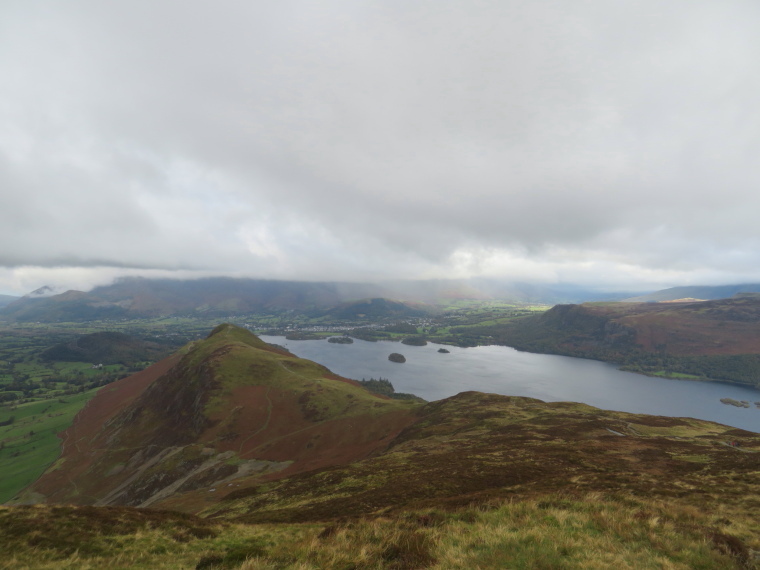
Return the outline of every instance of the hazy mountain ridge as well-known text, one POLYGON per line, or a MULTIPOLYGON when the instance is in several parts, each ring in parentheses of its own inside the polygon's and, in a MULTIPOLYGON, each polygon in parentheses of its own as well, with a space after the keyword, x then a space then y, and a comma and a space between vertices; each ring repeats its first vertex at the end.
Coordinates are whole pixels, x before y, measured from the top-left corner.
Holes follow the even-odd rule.
POLYGON ((653 292, 648 294, 635 296, 623 299, 624 302, 650 302, 671 301, 681 299, 715 300, 732 297, 740 293, 760 293, 760 284, 753 284, 726 285, 720 286, 684 286, 671 288, 653 292))
POLYGON ((459 299, 504 299, 516 302, 540 303, 573 302, 606 298, 610 295, 581 288, 508 283, 491 280, 436 280, 412 282, 360 283, 304 282, 224 278, 211 278, 191 280, 124 278, 111 285, 97 287, 90 292, 72 291, 52 295, 47 287, 45 295, 31 295, 16 300, 0 310, 0 318, 20 322, 53 322, 165 316, 186 316, 223 317, 231 315, 294 310, 320 312, 348 303, 363 302, 369 299, 384 298, 389 301, 407 303, 442 303, 459 299))
POLYGON ((348 299, 381 296, 382 291, 376 287, 350 284, 292 282, 223 278, 212 278, 193 280, 126 278, 107 286, 98 287, 87 293, 75 291, 41 298, 22 298, 7 306, 0 314, 7 319, 21 321, 82 321, 109 318, 135 318, 171 315, 188 315, 212 317, 275 310, 328 308, 348 299))

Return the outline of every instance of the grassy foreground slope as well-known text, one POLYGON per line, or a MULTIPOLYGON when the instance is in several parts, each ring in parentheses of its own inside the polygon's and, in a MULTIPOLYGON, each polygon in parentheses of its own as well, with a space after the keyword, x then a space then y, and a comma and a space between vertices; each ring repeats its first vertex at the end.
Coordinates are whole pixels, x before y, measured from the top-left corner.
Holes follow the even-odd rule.
POLYGON ((577 497, 554 495, 520 501, 483 503, 453 510, 430 508, 395 515, 330 522, 291 524, 245 524, 206 519, 170 512, 117 507, 36 506, 0 508, 0 569, 100 569, 104 568, 181 569, 237 568, 250 570, 313 569, 413 569, 430 568, 455 570, 464 568, 577 569, 737 569, 757 567, 757 553, 745 543, 757 527, 751 516, 738 516, 731 511, 707 512, 671 500, 609 497, 594 494, 577 497))

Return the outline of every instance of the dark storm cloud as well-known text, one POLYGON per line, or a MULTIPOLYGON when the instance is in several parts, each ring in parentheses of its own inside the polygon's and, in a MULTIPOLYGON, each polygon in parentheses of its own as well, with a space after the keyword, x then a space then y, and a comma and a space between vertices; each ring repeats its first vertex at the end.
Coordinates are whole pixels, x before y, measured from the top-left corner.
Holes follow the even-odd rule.
POLYGON ((83 266, 181 269, 295 278, 360 278, 484 274, 554 280, 661 283, 760 278, 760 231, 753 218, 760 209, 758 154, 760 75, 759 7, 752 1, 629 2, 345 1, 316 2, 5 2, 0 10, 0 70, 8 82, 0 96, 0 117, 6 127, 0 135, 0 264, 7 266, 83 266))

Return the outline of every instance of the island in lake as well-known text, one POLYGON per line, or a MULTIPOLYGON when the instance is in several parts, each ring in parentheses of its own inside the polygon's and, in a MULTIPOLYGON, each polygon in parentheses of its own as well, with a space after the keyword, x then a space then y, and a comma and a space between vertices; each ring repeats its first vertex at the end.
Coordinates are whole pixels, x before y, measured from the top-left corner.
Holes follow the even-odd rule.
POLYGON ((392 353, 388 356, 388 360, 398 363, 402 363, 406 362, 406 358, 401 354, 397 353, 392 353))
POLYGON ((326 340, 331 343, 344 344, 351 344, 355 341, 350 337, 344 336, 339 336, 337 337, 330 337, 326 340))

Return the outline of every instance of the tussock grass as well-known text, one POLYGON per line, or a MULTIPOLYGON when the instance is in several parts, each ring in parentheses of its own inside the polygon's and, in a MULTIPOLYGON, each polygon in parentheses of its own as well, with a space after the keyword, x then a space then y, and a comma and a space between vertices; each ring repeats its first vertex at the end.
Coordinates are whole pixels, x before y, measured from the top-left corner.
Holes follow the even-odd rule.
POLYGON ((337 527, 327 527, 319 536, 297 546, 298 554, 291 566, 284 559, 260 558, 247 562, 242 568, 434 568, 447 569, 470 568, 562 568, 677 569, 750 567, 750 552, 741 538, 723 533, 721 528, 708 524, 705 515, 692 508, 654 502, 626 502, 591 495, 583 500, 570 500, 557 497, 467 509, 453 513, 431 511, 408 514, 399 518, 366 520, 337 527))
POLYGON ((206 568, 239 568, 244 570, 381 569, 478 569, 501 568, 540 569, 691 569, 758 568, 755 550, 760 550, 757 519, 723 509, 711 512, 669 501, 620 498, 594 493, 581 497, 554 495, 520 501, 483 504, 454 511, 432 509, 404 513, 391 517, 366 518, 327 524, 250 525, 222 523, 174 513, 110 508, 35 507, 0 509, 0 568, 206 568), (42 530, 29 530, 32 523, 42 530))

